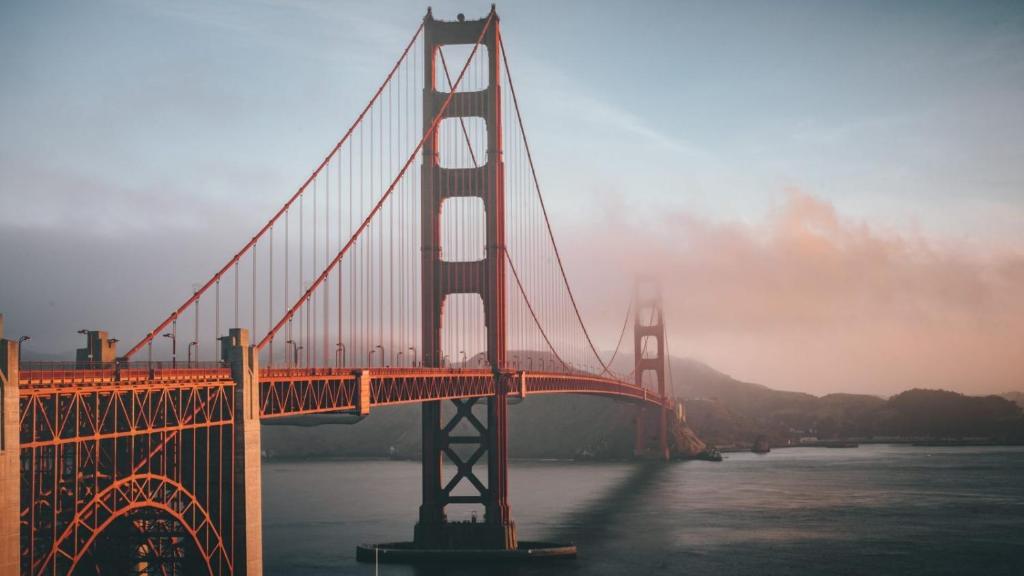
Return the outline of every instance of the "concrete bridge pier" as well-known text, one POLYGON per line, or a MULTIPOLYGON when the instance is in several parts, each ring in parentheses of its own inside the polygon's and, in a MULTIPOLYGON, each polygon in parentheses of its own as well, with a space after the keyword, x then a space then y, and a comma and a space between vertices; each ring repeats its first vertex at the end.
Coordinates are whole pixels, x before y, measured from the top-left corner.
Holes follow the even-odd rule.
POLYGON ((15 576, 20 573, 20 484, 21 480, 20 465, 19 395, 19 342, 3 339, 3 316, 0 314, 0 574, 15 576))
POLYGON ((261 466, 260 407, 258 373, 259 354, 250 343, 248 330, 239 328, 229 330, 229 336, 221 338, 222 359, 230 365, 232 378, 235 382, 233 403, 234 407, 235 478, 234 495, 234 538, 233 547, 234 571, 235 575, 262 576, 262 499, 261 466))

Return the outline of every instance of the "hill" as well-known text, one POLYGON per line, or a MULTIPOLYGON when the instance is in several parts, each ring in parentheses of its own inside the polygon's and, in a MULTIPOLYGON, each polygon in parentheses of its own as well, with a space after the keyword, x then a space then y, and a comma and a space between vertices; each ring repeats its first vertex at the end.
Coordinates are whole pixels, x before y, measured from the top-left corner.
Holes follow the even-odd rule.
POLYGON ((1024 408, 1024 392, 1016 391, 1008 392, 1001 394, 1002 397, 1015 403, 1023 408, 1024 408))
POLYGON ((718 446, 747 446, 759 435, 764 435, 776 446, 797 443, 803 436, 823 439, 933 439, 980 438, 1003 442, 1024 442, 1024 418, 1020 405, 1000 396, 969 396, 949 391, 916 389, 903 392, 888 399, 868 395, 850 394, 831 394, 819 397, 808 394, 775 390, 756 384, 741 382, 694 361, 674 358, 672 366, 677 376, 677 389, 686 400, 689 424, 705 441, 718 446))

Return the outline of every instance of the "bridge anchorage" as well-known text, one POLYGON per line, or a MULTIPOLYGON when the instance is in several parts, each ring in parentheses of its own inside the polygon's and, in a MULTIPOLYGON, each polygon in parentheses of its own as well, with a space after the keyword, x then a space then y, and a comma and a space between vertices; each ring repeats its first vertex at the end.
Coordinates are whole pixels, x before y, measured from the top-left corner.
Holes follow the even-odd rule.
POLYGON ((576 556, 575 546, 521 541, 510 511, 508 492, 508 401, 543 394, 595 394, 639 405, 635 453, 644 458, 668 459, 672 413, 683 414, 665 387, 671 379, 660 291, 648 281, 639 283, 611 360, 604 361, 590 337, 566 276, 535 171, 494 7, 483 20, 436 21, 430 11, 362 113, 299 189, 234 256, 120 358, 106 331, 81 330, 87 341, 75 360, 63 363, 20 362, 20 341, 3 340, 3 318, 0 314, 0 574, 262 574, 261 424, 274 419, 339 414, 369 417, 378 408, 403 404, 422 404, 422 500, 411 542, 359 546, 358 560, 398 561, 562 558, 576 556), (634 335, 635 372, 623 376, 612 369, 632 314, 634 335), (446 47, 467 50, 463 65, 446 63, 446 47), (484 513, 463 521, 467 507, 484 513))

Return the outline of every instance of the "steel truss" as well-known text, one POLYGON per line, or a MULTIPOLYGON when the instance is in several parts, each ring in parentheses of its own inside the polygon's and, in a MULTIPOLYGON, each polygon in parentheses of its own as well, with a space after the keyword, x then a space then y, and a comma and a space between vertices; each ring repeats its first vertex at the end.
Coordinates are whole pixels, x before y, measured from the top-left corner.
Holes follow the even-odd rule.
POLYGON ((213 574, 231 574, 231 560, 234 471, 234 385, 226 370, 176 370, 177 374, 121 373, 121 381, 113 371, 97 371, 29 370, 21 373, 20 397, 22 574, 66 574, 87 566, 109 565, 114 552, 101 534, 123 518, 133 537, 147 544, 143 562, 156 563, 160 550, 172 543, 178 552, 164 558, 168 566, 203 565, 213 574), (188 536, 194 546, 182 546, 181 537, 168 536, 168 526, 188 536), (194 551, 195 558, 181 558, 182 550, 194 551))

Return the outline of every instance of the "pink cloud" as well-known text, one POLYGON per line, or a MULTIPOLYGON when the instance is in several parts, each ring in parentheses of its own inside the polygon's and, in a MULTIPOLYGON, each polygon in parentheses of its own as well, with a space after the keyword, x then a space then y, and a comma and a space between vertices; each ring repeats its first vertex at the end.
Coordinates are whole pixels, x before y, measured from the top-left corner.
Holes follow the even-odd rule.
MULTIPOLYGON (((573 262, 606 260, 606 269, 627 271, 624 280, 638 273, 654 274, 663 280, 673 353, 698 358, 737 377, 778 387, 819 393, 849 391, 886 394, 917 386, 942 387, 975 394, 1024 388, 1024 255, 1020 252, 979 255, 918 236, 880 230, 838 214, 833 206, 798 190, 788 190, 785 200, 760 223, 716 222, 688 212, 666 213, 656 225, 627 223, 611 217, 598 228, 582 232, 586 241, 573 243, 573 262)), ((589 310, 602 310, 601 300, 612 297, 606 291, 587 296, 589 310)), ((596 265, 580 274, 584 283, 598 287, 596 265)))

